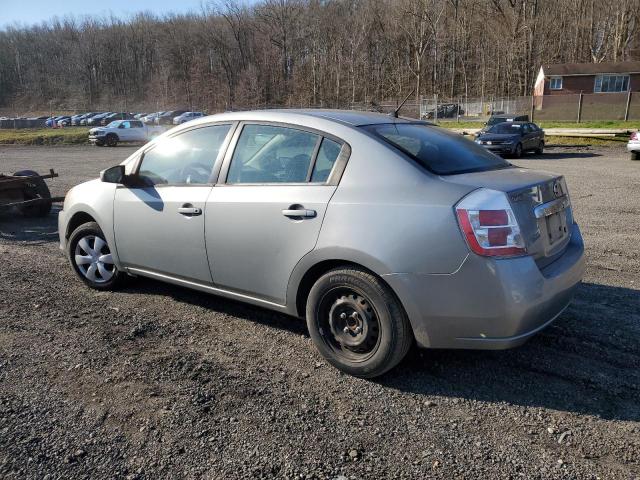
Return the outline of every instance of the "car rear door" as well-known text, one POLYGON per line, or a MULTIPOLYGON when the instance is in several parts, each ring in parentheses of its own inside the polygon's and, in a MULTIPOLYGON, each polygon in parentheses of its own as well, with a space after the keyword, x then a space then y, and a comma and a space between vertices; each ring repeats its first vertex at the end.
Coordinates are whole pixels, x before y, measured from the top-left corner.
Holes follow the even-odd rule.
POLYGON ((340 166, 345 164, 350 147, 342 141, 322 133, 295 126, 263 123, 248 123, 239 125, 225 159, 218 184, 214 187, 207 203, 207 215, 205 220, 206 244, 213 281, 217 288, 249 295, 279 304, 284 304, 288 282, 292 271, 301 258, 315 247, 326 208, 339 180, 340 166))
POLYGON ((212 174, 214 166, 223 152, 231 135, 232 124, 216 124, 188 130, 164 139, 146 150, 139 161, 134 178, 135 186, 117 186, 114 202, 114 230, 118 255, 121 263, 135 273, 154 273, 211 284, 211 276, 207 259, 204 234, 206 211, 206 201, 212 189, 212 174))

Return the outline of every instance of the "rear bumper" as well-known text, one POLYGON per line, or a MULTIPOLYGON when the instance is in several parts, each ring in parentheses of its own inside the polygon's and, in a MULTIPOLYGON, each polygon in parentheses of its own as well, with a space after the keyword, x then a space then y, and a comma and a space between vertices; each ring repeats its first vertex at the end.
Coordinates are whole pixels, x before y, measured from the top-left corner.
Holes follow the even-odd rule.
POLYGON ((640 152, 640 141, 629 141, 626 147, 628 152, 640 152))
POLYGON ((579 228, 574 223, 571 240, 562 256, 541 270, 530 256, 510 259, 491 259, 470 254, 457 271, 451 274, 441 275, 411 274, 390 274, 383 276, 399 297, 409 316, 419 346, 435 348, 505 349, 520 345, 533 335, 551 323, 569 304, 584 273, 584 247, 579 228))

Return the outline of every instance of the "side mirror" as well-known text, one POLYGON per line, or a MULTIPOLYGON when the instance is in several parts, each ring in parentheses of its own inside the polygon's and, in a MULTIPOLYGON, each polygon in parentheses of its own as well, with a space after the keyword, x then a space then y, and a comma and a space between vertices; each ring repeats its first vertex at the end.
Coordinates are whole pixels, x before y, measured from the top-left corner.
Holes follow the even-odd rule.
POLYGON ((100 177, 101 181, 106 183, 123 184, 125 179, 125 165, 116 165, 105 170, 101 172, 100 177))

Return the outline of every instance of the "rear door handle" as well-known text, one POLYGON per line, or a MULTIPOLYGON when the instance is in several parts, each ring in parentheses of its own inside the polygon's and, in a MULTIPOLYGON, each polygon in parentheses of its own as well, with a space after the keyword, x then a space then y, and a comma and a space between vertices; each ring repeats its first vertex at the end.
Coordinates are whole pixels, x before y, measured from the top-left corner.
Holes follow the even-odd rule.
POLYGON ((300 217, 305 218, 314 218, 317 214, 315 210, 307 209, 286 209, 282 210, 282 214, 287 217, 292 218, 296 218, 300 217))
POLYGON ((179 213, 186 216, 195 216, 203 214, 202 213, 202 209, 191 206, 187 206, 185 205, 179 208, 178 209, 178 213, 179 213))

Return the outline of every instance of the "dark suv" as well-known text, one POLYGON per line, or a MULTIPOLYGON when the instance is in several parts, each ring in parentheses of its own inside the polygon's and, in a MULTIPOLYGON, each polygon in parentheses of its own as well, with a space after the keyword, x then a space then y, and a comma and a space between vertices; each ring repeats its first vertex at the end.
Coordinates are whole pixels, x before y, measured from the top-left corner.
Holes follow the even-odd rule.
POLYGON ((156 117, 155 122, 158 125, 173 125, 173 118, 187 112, 187 110, 176 110, 174 111, 168 111, 156 117))
POLYGON ((535 151, 538 155, 543 153, 545 139, 543 130, 535 124, 528 122, 502 122, 489 127, 478 134, 475 142, 495 153, 512 155, 518 158, 526 151, 535 151))

